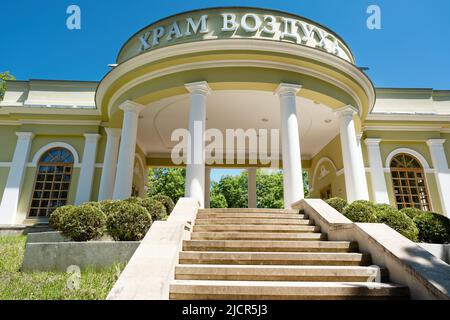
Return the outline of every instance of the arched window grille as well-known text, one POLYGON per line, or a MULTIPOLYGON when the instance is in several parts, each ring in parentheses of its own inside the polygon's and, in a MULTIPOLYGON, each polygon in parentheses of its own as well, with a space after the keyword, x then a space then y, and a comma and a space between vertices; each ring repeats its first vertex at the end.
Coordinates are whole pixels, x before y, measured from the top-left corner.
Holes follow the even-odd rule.
POLYGON ((47 218, 57 208, 67 204, 69 190, 73 171, 74 161, 74 157, 71 152, 64 148, 59 147, 48 150, 41 158, 38 164, 37 173, 33 191, 31 205, 29 212, 29 218, 47 218))
POLYGON ((428 192, 425 173, 423 168, 419 161, 414 157, 408 154, 399 154, 393 158, 391 165, 391 169, 394 191, 395 196, 398 208, 400 209, 407 208, 415 208, 427 211, 431 211, 430 197, 428 192))

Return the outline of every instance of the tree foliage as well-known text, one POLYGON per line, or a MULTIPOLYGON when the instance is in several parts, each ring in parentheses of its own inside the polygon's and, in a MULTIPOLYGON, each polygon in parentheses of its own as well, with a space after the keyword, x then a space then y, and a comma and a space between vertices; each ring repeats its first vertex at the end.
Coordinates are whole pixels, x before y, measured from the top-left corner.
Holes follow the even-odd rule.
MULTIPOLYGON (((213 181, 211 185, 210 197, 211 201, 211 208, 248 208, 248 173, 245 169, 241 174, 234 176, 230 175, 224 176, 218 181, 213 181)), ((157 195, 164 195, 170 197, 176 204, 180 197, 184 197, 185 187, 185 176, 186 174, 184 169, 154 169, 149 172, 148 195, 151 197, 157 195)), ((276 209, 284 207, 283 190, 283 175, 281 170, 257 170, 257 204, 258 208, 272 208, 276 209)), ((308 176, 305 171, 303 175, 305 196, 309 195, 308 186, 308 176)))
POLYGON ((176 204, 181 197, 184 197, 185 189, 185 169, 178 169, 156 168, 149 171, 148 194, 150 198, 157 195, 164 195, 170 197, 173 201, 176 204))
POLYGON ((3 100, 6 89, 6 81, 9 80, 15 80, 15 77, 11 75, 9 71, 5 71, 7 72, 0 72, 0 101, 3 100))

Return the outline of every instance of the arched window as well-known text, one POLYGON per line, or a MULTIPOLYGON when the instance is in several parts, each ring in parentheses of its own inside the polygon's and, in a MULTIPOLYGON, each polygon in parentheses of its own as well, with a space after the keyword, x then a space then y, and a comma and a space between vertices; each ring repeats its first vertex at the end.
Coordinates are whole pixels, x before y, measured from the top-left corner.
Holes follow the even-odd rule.
POLYGON ((393 158, 391 165, 391 169, 394 189, 397 205, 399 209, 408 208, 417 208, 426 211, 431 211, 430 199, 427 188, 425 173, 423 168, 419 161, 414 157, 408 154, 399 154, 393 158))
POLYGON ((44 218, 49 216, 57 208, 66 205, 72 176, 74 161, 74 157, 71 152, 64 148, 53 148, 46 152, 41 158, 38 164, 38 170, 34 187, 29 215, 30 218, 44 218))

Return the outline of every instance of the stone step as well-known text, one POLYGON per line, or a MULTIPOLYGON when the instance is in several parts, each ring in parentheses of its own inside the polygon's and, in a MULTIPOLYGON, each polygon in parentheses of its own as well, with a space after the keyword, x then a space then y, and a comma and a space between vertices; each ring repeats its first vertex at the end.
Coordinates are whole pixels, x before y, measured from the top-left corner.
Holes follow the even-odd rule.
POLYGON ((183 251, 214 251, 219 252, 223 251, 234 252, 356 252, 358 248, 357 243, 347 242, 315 241, 251 241, 229 240, 220 241, 202 240, 192 240, 183 242, 183 251))
POLYGON ((279 218, 286 219, 305 219, 307 215, 301 215, 297 213, 293 214, 266 213, 209 213, 197 213, 197 219, 281 219, 279 218))
POLYGON ((258 282, 236 281, 212 281, 190 280, 174 280, 170 287, 170 299, 179 300, 292 300, 345 300, 354 299, 358 300, 365 299, 409 299, 409 291, 407 287, 393 284, 358 282, 354 283, 338 282, 258 282))
POLYGON ((320 232, 320 227, 314 226, 302 226, 274 225, 245 225, 243 224, 239 225, 195 225, 193 231, 196 232, 259 232, 282 233, 301 233, 320 232))
POLYGON ((201 209, 197 212, 200 214, 223 213, 232 213, 245 214, 264 213, 285 214, 299 214, 299 210, 295 210, 273 209, 236 209, 230 208, 232 209, 201 209))
POLYGON ((381 281, 382 278, 386 279, 385 272, 379 268, 371 267, 313 266, 256 266, 246 265, 242 266, 236 265, 177 265, 175 272, 175 280, 216 280, 239 281, 290 281, 319 282, 368 282, 381 281))
POLYGON ((244 224, 251 225, 249 224, 262 225, 267 225, 265 224, 274 225, 311 225, 313 221, 305 219, 270 219, 238 218, 211 219, 199 219, 197 218, 195 222, 196 225, 202 225, 233 224, 238 224, 236 225, 244 224))
POLYGON ((369 266, 371 261, 370 255, 355 253, 301 253, 257 252, 210 252, 188 251, 184 251, 180 253, 179 260, 180 264, 211 264, 234 265, 304 265, 317 266, 321 265, 336 266, 369 266))
POLYGON ((315 241, 326 240, 327 238, 325 234, 317 233, 259 233, 237 232, 195 232, 191 234, 191 240, 266 240, 289 241, 315 241))

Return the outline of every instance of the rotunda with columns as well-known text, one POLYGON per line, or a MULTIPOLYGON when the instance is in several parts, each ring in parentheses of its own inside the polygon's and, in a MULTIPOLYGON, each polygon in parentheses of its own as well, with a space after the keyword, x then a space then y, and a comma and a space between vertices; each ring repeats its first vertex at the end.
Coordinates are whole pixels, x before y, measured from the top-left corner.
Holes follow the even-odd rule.
POLYGON ((304 197, 302 171, 308 171, 311 198, 341 197, 349 201, 370 200, 399 207, 415 207, 448 215, 450 211, 450 174, 448 161, 450 154, 450 91, 437 91, 430 89, 376 89, 368 77, 357 65, 350 48, 339 35, 318 23, 290 13, 255 8, 227 7, 192 11, 165 18, 140 30, 124 44, 111 71, 99 82, 34 80, 8 82, 8 89, 0 106, 0 127, 3 151, 0 157, 0 224, 9 225, 44 221, 57 206, 107 199, 126 199, 133 195, 145 196, 149 167, 186 167, 186 196, 195 198, 203 208, 209 206, 210 173, 212 168, 241 168, 249 171, 249 207, 256 207, 256 169, 273 167, 272 163, 263 160, 269 151, 259 143, 263 134, 271 133, 269 144, 280 146, 271 150, 271 158, 277 160, 284 177, 284 201, 286 209, 304 197), (239 130, 244 133, 244 143, 223 143, 220 147, 208 138, 208 131, 229 139, 228 130, 239 130), (174 132, 181 129, 188 133, 188 140, 174 139, 174 132), (181 146, 186 152, 175 157, 174 149, 181 146))

